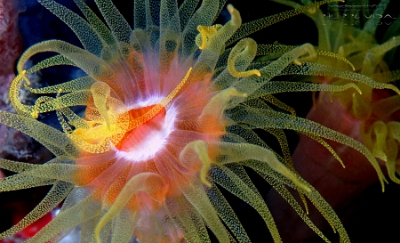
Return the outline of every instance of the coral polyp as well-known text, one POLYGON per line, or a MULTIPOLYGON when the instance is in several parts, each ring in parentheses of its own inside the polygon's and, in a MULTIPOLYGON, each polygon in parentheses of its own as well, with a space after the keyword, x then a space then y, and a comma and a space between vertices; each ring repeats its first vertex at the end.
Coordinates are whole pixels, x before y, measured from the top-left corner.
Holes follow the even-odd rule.
MULTIPOLYGON (((311 44, 306 44, 282 51, 278 45, 259 45, 247 35, 300 13, 313 11, 321 5, 332 1, 317 2, 282 13, 243 24, 238 10, 222 1, 207 0, 201 1, 187 0, 180 4, 173 0, 149 1, 135 1, 133 29, 110 0, 94 0, 101 17, 82 0, 73 0, 81 11, 80 15, 52 0, 37 0, 69 26, 81 42, 83 49, 61 40, 48 40, 28 48, 19 60, 17 67, 18 74, 11 85, 9 95, 17 114, 0 111, 0 122, 33 137, 56 156, 42 165, 37 165, 1 159, 0 167, 16 174, 0 179, 0 191, 4 192, 46 185, 53 185, 48 194, 24 219, 0 235, 3 239, 25 228, 61 203, 61 210, 51 222, 26 242, 57 242, 77 226, 81 228, 80 242, 126 242, 135 237, 141 242, 211 242, 208 230, 221 242, 250 242, 249 236, 221 191, 222 188, 247 203, 259 213, 275 242, 282 242, 270 210, 244 168, 251 169, 261 176, 286 199, 308 226, 325 241, 330 242, 307 216, 307 200, 311 201, 338 234, 341 242, 349 242, 348 236, 338 217, 317 191, 294 170, 283 129, 295 130, 313 138, 335 154, 325 139, 336 141, 361 153, 376 171, 383 187, 386 180, 373 154, 358 141, 309 120, 295 116, 292 109, 276 98, 274 94, 288 92, 319 91, 340 92, 351 89, 361 93, 355 81, 378 88, 387 88, 399 92, 394 86, 376 83, 360 75, 333 73, 353 82, 333 85, 271 80, 276 77, 287 74, 305 74, 301 67, 320 55, 311 44), (83 71, 87 75, 59 84, 37 88, 31 87, 30 75, 60 65, 73 66, 83 71), (262 129, 276 137, 283 151, 274 151, 253 130, 262 129), (38 120, 43 113, 55 113, 61 126, 58 130, 38 120), (34 104, 25 104, 19 100, 20 92, 25 89, 39 97, 34 104), (213 23, 225 7, 231 19, 223 25, 213 23), (36 63, 31 67, 26 66, 34 57, 47 52, 53 55, 36 63), (279 52, 279 57, 257 62, 253 58, 279 52), (299 203, 288 188, 293 188, 301 199, 299 203), (83 115, 74 108, 81 106, 86 107, 83 115)), ((313 66, 329 73, 329 66, 313 66)))
MULTIPOLYGON (((306 118, 312 120, 349 136, 363 143, 373 154, 391 181, 399 184, 399 142, 398 137, 399 111, 399 97, 398 93, 390 91, 389 85, 393 89, 400 77, 396 60, 400 43, 399 38, 399 27, 398 12, 389 6, 395 2, 383 0, 378 2, 349 0, 344 4, 331 3, 324 10, 320 9, 305 13, 315 24, 318 35, 316 49, 318 56, 314 61, 320 67, 313 67, 309 65, 303 65, 304 70, 310 74, 318 71, 322 76, 303 78, 314 83, 343 84, 353 83, 350 79, 331 75, 340 73, 344 74, 350 72, 376 84, 355 83, 361 92, 357 92, 355 88, 338 93, 321 92, 314 96, 314 104, 306 118), (336 68, 326 72, 317 69, 325 64, 336 68), (376 85, 389 87, 389 89, 378 89, 376 85)), ((348 147, 336 143, 328 142, 346 166, 345 170, 334 162, 338 159, 316 141, 301 135, 299 144, 292 155, 294 166, 301 175, 320 192, 334 209, 345 208, 369 187, 378 181, 376 175, 363 156, 348 147), (313 149, 313 153, 308 152, 313 149)), ((268 200, 275 202, 275 214, 287 214, 285 219, 278 223, 278 227, 284 225, 287 219, 293 217, 292 222, 300 222, 296 233, 291 229, 286 229, 292 233, 286 240, 298 241, 310 237, 313 233, 302 223, 300 218, 294 215, 289 205, 282 206, 282 201, 277 194, 270 193, 268 200)), ((307 0, 301 2, 288 0, 274 0, 276 2, 296 8, 311 2, 307 0)), ((318 221, 319 212, 310 212, 310 217, 318 221)), ((362 234, 364 238, 370 240, 368 236, 362 234)))

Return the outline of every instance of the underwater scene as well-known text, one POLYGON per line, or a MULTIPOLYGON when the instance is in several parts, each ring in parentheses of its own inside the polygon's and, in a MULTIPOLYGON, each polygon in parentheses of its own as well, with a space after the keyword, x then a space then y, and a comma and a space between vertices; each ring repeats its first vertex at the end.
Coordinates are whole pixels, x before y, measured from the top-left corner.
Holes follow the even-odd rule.
POLYGON ((272 242, 296 243, 399 242, 400 194, 400 12, 394 0, 157 0, 0 0, 0 243, 84 243, 95 243, 272 242))

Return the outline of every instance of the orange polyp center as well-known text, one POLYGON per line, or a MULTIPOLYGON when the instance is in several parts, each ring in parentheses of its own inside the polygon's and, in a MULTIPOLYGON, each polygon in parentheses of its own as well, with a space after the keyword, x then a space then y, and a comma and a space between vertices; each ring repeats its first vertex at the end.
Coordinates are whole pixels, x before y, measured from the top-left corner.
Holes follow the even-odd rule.
MULTIPOLYGON (((131 109, 129 112, 129 120, 131 121, 135 121, 139 119, 150 112, 148 111, 150 111, 155 108, 156 105, 152 105, 148 106, 135 109, 131 109)), ((136 132, 140 130, 141 130, 139 125, 138 127, 131 129, 126 132, 124 136, 115 146, 118 150, 122 150, 124 145, 131 136, 136 132)), ((158 124, 160 119, 160 117, 162 121, 165 116, 166 112, 165 108, 162 107, 153 117, 146 121, 142 124, 141 125, 149 124, 150 123, 154 124, 158 124)))
MULTIPOLYGON (((201 109, 205 107, 212 94, 196 85, 183 87, 189 78, 192 69, 190 68, 180 83, 165 97, 148 97, 148 99, 138 101, 132 106, 125 107, 122 113, 114 113, 124 118, 111 120, 113 126, 122 127, 118 132, 118 139, 112 140, 111 149, 104 152, 104 159, 109 160, 99 164, 95 160, 102 160, 102 157, 96 157, 95 153, 88 151, 88 153, 83 152, 77 163, 83 165, 88 162, 89 166, 82 166, 82 170, 79 170, 76 177, 80 185, 88 185, 93 191, 100 191, 94 197, 108 205, 112 205, 118 198, 125 185, 137 175, 148 172, 158 174, 162 179, 162 183, 151 181, 144 182, 146 190, 135 192, 125 206, 134 211, 142 210, 155 212, 163 205, 166 197, 178 196, 181 192, 177 185, 189 185, 194 178, 202 168, 202 163, 199 159, 194 165, 183 172, 174 164, 168 164, 175 157, 178 163, 181 147, 168 144, 172 141, 179 142, 175 136, 170 137, 170 133, 176 130, 193 130, 197 135, 191 135, 187 139, 208 141, 217 139, 225 132, 224 125, 221 117, 207 117, 197 128, 192 125, 197 124, 201 109), (193 123, 184 120, 189 127, 179 128, 183 121, 177 119, 180 112, 190 111, 192 106, 194 114, 188 119, 193 119, 193 123), (182 99, 172 102, 181 92, 185 92, 185 97, 197 97, 188 104, 182 99), (179 110, 182 105, 184 110, 179 110)), ((87 109, 88 121, 98 113, 95 104, 89 104, 87 109)), ((210 149, 211 158, 215 157, 216 150, 210 149)), ((209 79, 207 79, 202 84, 207 88, 209 79)), ((190 80, 197 78, 193 75, 190 80)))

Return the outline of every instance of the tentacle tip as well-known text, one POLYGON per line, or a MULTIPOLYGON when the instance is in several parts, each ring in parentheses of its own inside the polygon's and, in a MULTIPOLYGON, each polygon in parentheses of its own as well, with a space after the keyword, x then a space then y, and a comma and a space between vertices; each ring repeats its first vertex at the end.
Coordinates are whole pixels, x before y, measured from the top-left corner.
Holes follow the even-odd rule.
POLYGON ((228 4, 227 7, 228 12, 231 14, 233 14, 233 13, 235 9, 232 4, 228 4))
POLYGON ((33 111, 33 113, 32 111, 30 115, 35 119, 39 118, 38 117, 38 112, 37 111, 33 111))
POLYGON ((386 192, 385 191, 385 183, 388 184, 389 184, 389 183, 385 176, 381 175, 383 176, 380 178, 381 187, 382 189, 382 193, 386 192))
POLYGON ((234 8, 232 4, 228 4, 227 7, 227 9, 229 13, 231 16, 231 20, 234 25, 239 27, 241 25, 242 21, 239 13, 237 9, 234 8))
POLYGON ((303 185, 300 187, 308 193, 311 193, 312 190, 310 190, 312 189, 305 185, 303 185))
POLYGON ((303 65, 302 64, 302 62, 301 62, 297 59, 298 60, 294 60, 293 63, 299 66, 303 65))
POLYGON ((306 192, 307 193, 311 193, 312 191, 310 187, 309 187, 305 184, 296 179, 293 180, 293 181, 295 185, 299 188, 300 188, 306 192))
POLYGON ((203 184, 210 188, 212 187, 212 185, 206 178, 202 178, 201 180, 203 184))
POLYGON ((354 87, 359 94, 360 95, 362 95, 362 92, 360 88, 356 85, 353 85, 356 87, 354 87))
POLYGON ((239 92, 238 90, 232 87, 231 87, 229 91, 229 94, 232 96, 234 96, 246 98, 248 97, 248 94, 246 93, 239 92))
POLYGON ((398 95, 400 95, 400 91, 396 86, 394 90, 398 95))
MULTIPOLYGON (((247 73, 248 76, 255 75, 259 77, 261 76, 261 72, 259 70, 255 69, 248 71, 248 75, 247 73)), ((242 72, 245 73, 247 72, 242 72)))

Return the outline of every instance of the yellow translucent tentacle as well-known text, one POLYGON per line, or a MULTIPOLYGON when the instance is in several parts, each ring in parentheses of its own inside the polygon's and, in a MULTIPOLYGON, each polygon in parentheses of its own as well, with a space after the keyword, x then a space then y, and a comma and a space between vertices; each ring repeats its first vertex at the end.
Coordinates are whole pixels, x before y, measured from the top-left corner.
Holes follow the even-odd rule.
POLYGON ((38 232, 24 243, 28 243, 47 242, 58 234, 67 228, 71 228, 76 226, 98 216, 101 212, 101 208, 98 201, 93 198, 96 193, 99 194, 98 190, 93 192, 89 195, 76 202, 75 204, 67 209, 63 210, 49 223, 40 231, 38 232))
POLYGON ((267 226, 270 232, 275 243, 281 243, 282 241, 270 211, 265 203, 263 199, 259 194, 257 190, 253 191, 238 175, 234 173, 226 167, 216 167, 209 173, 215 183, 219 185, 239 198, 247 203, 256 210, 263 219, 267 226))
POLYGON ((350 89, 355 89, 361 95, 361 90, 357 85, 353 83, 340 84, 325 84, 303 83, 298 82, 280 81, 273 81, 271 82, 267 82, 263 87, 263 88, 256 91, 249 97, 249 99, 267 96, 272 94, 283 93, 287 91, 294 92, 316 91, 337 92, 341 92, 350 89))
POLYGON ((364 125, 361 129, 361 133, 363 141, 376 157, 379 158, 385 162, 389 177, 391 180, 397 183, 400 183, 400 179, 395 174, 400 172, 396 167, 399 167, 400 163, 398 159, 399 150, 400 134, 400 123, 396 121, 392 121, 385 123, 381 120, 374 122, 367 130, 364 125))
POLYGON ((66 42, 58 40, 49 40, 37 44, 31 47, 23 53, 17 65, 17 69, 19 73, 21 73, 25 64, 30 58, 36 54, 46 52, 54 52, 58 53, 62 55, 68 59, 77 66, 87 73, 87 74, 95 79, 102 81, 103 80, 110 80, 114 72, 104 60, 96 56, 88 51, 75 46, 66 42))
POLYGON ((217 24, 216 25, 210 26, 198 26, 197 29, 200 33, 197 37, 196 35, 196 43, 200 50, 203 50, 206 46, 209 38, 219 30, 222 26, 223 25, 217 24))
MULTIPOLYGON (((286 52, 287 52, 295 48, 296 46, 291 45, 275 44, 259 44, 258 47, 257 52, 257 56, 261 56, 259 55, 266 56, 272 56, 270 57, 276 56, 278 57, 286 52)), ((343 56, 340 55, 333 52, 332 52, 318 48, 314 48, 318 56, 322 56, 331 57, 337 59, 346 63, 351 67, 354 72, 355 68, 353 64, 343 56)), ((260 57, 263 59, 266 57, 260 57)), ((302 61, 306 61, 306 59, 304 60, 300 60, 302 61)))
POLYGON ((9 96, 11 103, 14 109, 18 114, 26 116, 30 116, 29 106, 22 104, 19 99, 20 89, 22 85, 23 82, 28 80, 29 83, 29 81, 26 76, 26 70, 22 70, 14 79, 10 85, 9 96))
POLYGON ((42 144, 48 149, 56 156, 68 156, 71 158, 76 158, 79 153, 77 149, 67 135, 32 118, 29 114, 25 116, 22 116, 2 111, 0 111, 0 122, 2 124, 20 131, 28 135, 36 140, 42 144))
POLYGON ((339 69, 329 66, 316 63, 310 63, 306 62, 299 66, 289 68, 283 71, 281 75, 285 74, 289 75, 292 74, 305 75, 309 75, 328 76, 328 77, 344 79, 362 83, 367 85, 373 88, 380 89, 389 89, 394 91, 398 94, 400 94, 400 90, 395 86, 391 84, 379 83, 375 81, 370 77, 353 72, 341 69, 339 69))
POLYGON ((150 194, 156 193, 164 184, 162 180, 158 174, 152 173, 142 173, 135 176, 129 180, 118 195, 115 201, 107 211, 101 218, 97 225, 94 233, 97 243, 101 243, 100 235, 102 228, 122 210, 128 202, 137 192, 142 191, 146 192, 150 194))
POLYGON ((344 0, 325 0, 308 5, 304 6, 291 10, 263 18, 246 23, 237 31, 227 43, 227 46, 233 43, 239 39, 243 38, 253 33, 266 27, 281 21, 300 14, 308 11, 311 9, 317 8, 322 5, 331 2, 344 2, 344 0))
POLYGON ((35 73, 46 68, 52 67, 54 66, 63 65, 76 66, 73 62, 64 56, 62 55, 58 55, 51 57, 41 61, 28 69, 25 73, 29 74, 35 73))
POLYGON ((208 189, 207 193, 212 200, 211 201, 219 216, 232 232, 237 239, 239 243, 249 243, 251 242, 246 232, 236 214, 224 196, 220 191, 215 184, 210 188, 208 189))
POLYGON ((107 107, 107 101, 110 97, 110 88, 107 84, 100 82, 95 82, 91 87, 91 92, 93 99, 94 104, 96 108, 97 108, 99 112, 101 117, 104 119, 105 125, 106 125, 109 130, 111 125, 110 120, 109 111, 107 107))
POLYGON ((208 148, 207 144, 203 141, 201 140, 197 140, 199 141, 194 141, 186 145, 182 151, 181 152, 179 157, 183 164, 184 164, 190 160, 186 159, 185 158, 186 154, 191 153, 189 152, 194 151, 197 155, 202 163, 202 165, 200 171, 200 179, 206 186, 211 187, 211 182, 207 179, 208 173, 212 163, 211 159, 209 157, 208 152, 208 148))
POLYGON ((395 81, 400 79, 400 70, 398 69, 396 70, 384 72, 374 73, 372 77, 374 77, 372 78, 378 82, 387 83, 395 81))
POLYGON ((372 104, 372 110, 373 114, 377 116, 382 120, 386 119, 394 113, 400 109, 400 97, 399 95, 395 95, 384 99, 382 99, 372 104))
POLYGON ((123 209, 115 218, 113 230, 113 234, 111 236, 111 243, 115 243, 128 242, 132 237, 132 229, 137 224, 138 219, 139 221, 139 217, 136 217, 137 213, 133 213, 129 210, 127 209, 123 209))
POLYGON ((219 142, 214 145, 218 147, 221 154, 225 155, 224 163, 218 162, 222 164, 221 165, 240 161, 251 160, 256 160, 261 161, 268 164, 272 169, 278 172, 293 181, 294 184, 303 190, 308 192, 311 190, 298 180, 299 176, 293 172, 289 169, 277 159, 274 153, 270 150, 256 145, 248 144, 238 144, 219 142))
MULTIPOLYGON (((289 145, 285 134, 283 130, 279 129, 263 129, 273 135, 275 137, 276 137, 280 145, 285 163, 286 166, 292 170, 295 171, 295 169, 291 158, 291 154, 289 149, 289 145)), ((309 215, 309 209, 305 196, 301 191, 297 189, 298 194, 304 206, 307 215, 308 213, 309 215)), ((295 114, 291 114, 294 115, 295 117, 295 114)))
POLYGON ((96 4, 105 20, 111 30, 113 34, 119 42, 129 43, 130 35, 132 31, 132 30, 129 24, 119 11, 111 1, 112 0, 106 0, 98 1, 100 0, 95 0, 96 4))
POLYGON ((283 102, 278 99, 272 95, 266 95, 259 98, 267 102, 272 104, 285 111, 289 112, 293 115, 295 116, 296 114, 296 110, 291 107, 287 105, 283 102))
POLYGON ((91 93, 87 90, 82 90, 84 91, 80 91, 63 95, 56 98, 52 98, 48 96, 42 96, 38 98, 33 106, 26 106, 28 112, 33 116, 31 117, 37 118, 39 114, 47 112, 54 111, 64 108, 72 106, 77 106, 81 105, 82 106, 87 104, 87 101, 91 93))
POLYGON ((358 151, 365 156, 374 168, 378 175, 382 187, 382 191, 384 191, 384 183, 387 181, 378 163, 373 155, 368 148, 359 142, 351 138, 337 132, 312 121, 282 113, 270 110, 266 110, 262 111, 256 109, 246 108, 246 112, 248 113, 247 119, 242 122, 258 127, 263 128, 270 128, 289 129, 301 132, 306 134, 310 134, 314 136, 323 138, 335 141, 348 146, 358 151), (260 124, 259 120, 262 113, 264 123, 260 124))
MULTIPOLYGON (((231 5, 228 5, 227 8, 231 16, 231 20, 227 22, 224 26, 216 28, 214 29, 218 31, 213 31, 213 33, 208 35, 208 38, 202 38, 202 43, 205 39, 206 40, 205 47, 203 50, 208 50, 220 53, 223 51, 224 44, 226 40, 230 38, 240 26, 242 22, 239 12, 231 5)), ((201 62, 201 57, 200 55, 199 62, 201 62)))
MULTIPOLYGON (((189 56, 194 50, 197 46, 195 41, 197 32, 197 28, 199 25, 206 26, 210 26, 212 23, 212 19, 217 15, 217 11, 219 7, 218 1, 212 0, 202 0, 200 6, 188 21, 184 28, 182 32, 183 40, 182 46, 183 52, 183 56, 189 56)), ((190 2, 188 5, 187 11, 193 11, 197 4, 190 2)))
MULTIPOLYGON (((234 88, 229 88, 220 92, 212 98, 211 99, 207 104, 200 116, 199 119, 200 124, 202 124, 208 122, 209 117, 217 118, 216 120, 219 122, 223 121, 223 115, 224 111, 230 100, 234 97, 238 97, 243 98, 247 97, 247 95, 239 92, 234 88)), ((224 127, 224 124, 219 124, 219 126, 224 127)))
POLYGON ((21 172, 27 170, 33 169, 34 167, 39 166, 34 164, 21 162, 0 158, 0 168, 13 172, 21 172))
POLYGON ((81 10, 85 17, 99 36, 100 36, 102 41, 103 41, 109 45, 115 44, 115 40, 112 34, 105 24, 101 21, 99 17, 89 8, 83 0, 74 0, 74 1, 79 8, 81 10))
POLYGON ((29 226, 31 224, 35 222, 46 214, 52 210, 57 207, 58 204, 62 202, 69 193, 74 185, 60 181, 57 182, 55 182, 53 186, 47 194, 33 210, 28 213, 25 217, 12 227, 5 231, 0 234, 0 238, 5 238, 15 234, 29 226))
MULTIPOLYGON (((300 177, 299 180, 301 180, 307 187, 311 189, 311 193, 304 193, 307 197, 328 222, 331 227, 335 233, 338 232, 340 237, 340 242, 344 242, 349 243, 350 241, 349 237, 340 220, 332 208, 323 198, 314 187, 300 177)), ((285 184, 291 187, 297 188, 296 187, 291 180, 274 171, 268 166, 264 163, 258 163, 255 161, 247 161, 243 163, 246 166, 251 168, 262 175, 270 176, 276 179, 280 184, 285 184)))
POLYGON ((345 165, 341 158, 339 156, 331 146, 325 141, 321 138, 310 134, 307 134, 307 136, 315 140, 326 148, 332 155, 342 166, 344 169, 345 167, 345 165))
POLYGON ((238 91, 244 93, 251 94, 259 89, 268 82, 274 77, 279 75, 286 67, 296 60, 305 55, 316 56, 316 52, 312 45, 308 44, 304 44, 304 45, 297 47, 286 53, 281 56, 281 57, 260 69, 259 70, 261 73, 261 77, 255 76, 246 77, 241 79, 233 85, 238 91))
POLYGON ((58 3, 54 1, 42 0, 38 0, 38 2, 47 8, 51 12, 63 21, 63 22, 69 26, 69 27, 77 36, 86 50, 97 55, 99 55, 103 47, 102 43, 95 29, 85 20, 77 14, 69 9, 58 3))
POLYGON ((95 81, 90 77, 88 76, 84 76, 86 77, 81 77, 67 82, 51 86, 49 86, 38 88, 31 88, 30 86, 26 85, 25 84, 25 88, 29 90, 31 93, 38 94, 57 94, 61 89, 63 93, 75 92, 78 90, 89 90, 95 81))
POLYGON ((218 216, 216 211, 208 198, 206 193, 202 186, 203 184, 195 180, 189 187, 181 185, 178 185, 182 193, 186 198, 193 206, 201 216, 210 230, 214 233, 219 242, 231 242, 230 240, 231 238, 229 233, 223 224, 218 216))
POLYGON ((266 173, 261 173, 260 171, 256 171, 284 198, 302 219, 309 227, 311 229, 323 240, 328 243, 330 243, 330 242, 326 237, 317 227, 310 219, 307 215, 309 214, 307 205, 306 203, 305 194, 299 192, 299 195, 301 195, 301 199, 303 203, 303 205, 305 205, 306 212, 304 212, 302 208, 297 201, 289 191, 284 185, 285 184, 281 182, 277 179, 271 176, 267 176, 266 173))
POLYGON ((320 49, 317 48, 316 51, 319 56, 325 56, 335 58, 346 63, 347 64, 351 67, 354 72, 355 70, 355 66, 348 60, 344 57, 338 54, 324 50, 320 49))
POLYGON ((241 55, 245 62, 250 61, 251 62, 254 58, 256 54, 257 46, 256 42, 252 39, 246 38, 247 39, 243 39, 237 43, 231 51, 228 58, 228 64, 227 68, 231 75, 237 78, 241 78, 254 75, 258 76, 262 76, 261 75, 260 71, 255 69, 241 72, 236 70, 235 66, 237 58, 241 55))
POLYGON ((178 197, 177 199, 170 203, 167 197, 166 202, 166 207, 175 224, 184 235, 185 240, 189 242, 200 243, 211 243, 205 224, 200 215, 188 201, 181 197, 178 197), (179 208, 179 213, 172 214, 171 212, 176 212, 179 208), (188 214, 192 215, 189 217, 187 217, 188 214))

